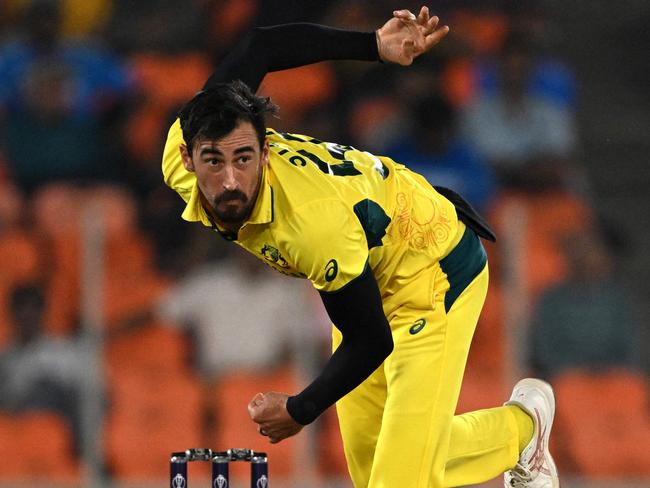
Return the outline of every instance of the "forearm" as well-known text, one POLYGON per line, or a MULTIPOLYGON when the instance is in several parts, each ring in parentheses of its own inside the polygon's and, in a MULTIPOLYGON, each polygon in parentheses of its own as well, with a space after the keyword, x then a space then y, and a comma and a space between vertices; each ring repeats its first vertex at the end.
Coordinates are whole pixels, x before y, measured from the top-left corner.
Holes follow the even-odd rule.
POLYGON ((374 61, 379 60, 375 33, 348 31, 315 24, 295 23, 254 29, 224 60, 205 84, 206 89, 216 84, 241 79, 255 92, 266 73, 297 67, 321 61, 347 59, 351 60, 374 61))
POLYGON ((320 293, 329 316, 342 334, 342 342, 330 359, 321 373, 304 391, 288 400, 287 407, 290 415, 300 424, 309 424, 327 408, 363 382, 383 361, 391 353, 393 346, 391 330, 383 311, 379 289, 371 269, 367 266, 365 271, 342 290, 334 293, 320 293))
POLYGON ((299 394, 288 399, 287 404, 287 409, 290 415, 299 423, 305 425, 311 423, 330 406, 358 386, 379 366, 392 350, 392 341, 389 336, 380 338, 373 343, 365 341, 344 341, 332 356, 319 376, 304 390, 299 394))

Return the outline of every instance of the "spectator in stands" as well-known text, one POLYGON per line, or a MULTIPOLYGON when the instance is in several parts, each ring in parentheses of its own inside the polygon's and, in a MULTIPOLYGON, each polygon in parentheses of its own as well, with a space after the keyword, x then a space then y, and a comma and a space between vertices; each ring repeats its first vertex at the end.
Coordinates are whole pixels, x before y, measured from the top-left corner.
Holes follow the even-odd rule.
POLYGON ((533 47, 524 33, 512 32, 506 40, 500 60, 496 85, 493 92, 487 91, 467 106, 462 118, 462 130, 465 138, 472 141, 482 156, 486 158, 495 169, 502 183, 509 187, 542 188, 563 185, 566 162, 572 155, 576 146, 576 133, 571 112, 558 107, 556 103, 530 89, 535 57, 533 47))
MULTIPOLYGON (((187 327, 195 340, 197 364, 198 369, 208 381, 218 380, 221 375, 238 369, 251 370, 265 370, 280 364, 289 358, 288 354, 295 352, 294 344, 301 344, 304 349, 306 339, 298 337, 297 333, 310 335, 310 322, 315 321, 313 307, 306 298, 306 289, 301 281, 283 279, 265 268, 257 259, 235 248, 232 256, 216 263, 208 262, 198 266, 174 287, 161 301, 158 312, 162 319, 187 327), (295 323, 306 326, 295 327, 295 323)), ((273 247, 264 251, 269 260, 277 259, 273 247)), ((317 330, 314 324, 311 335, 317 330)))
POLYGON ((456 133, 456 113, 453 107, 442 97, 434 95, 424 99, 419 99, 411 109, 414 129, 395 146, 387 151, 390 156, 422 175, 433 185, 448 187, 464 195, 477 209, 485 210, 494 195, 494 178, 491 169, 469 144, 456 133))
POLYGON ((14 328, 12 344, 0 354, 0 409, 16 412, 32 410, 53 410, 65 416, 76 433, 79 433, 78 401, 83 369, 77 344, 73 340, 48 338, 43 332, 44 328, 43 318, 46 303, 43 287, 33 284, 23 284, 14 288, 10 297, 11 320, 14 328))
POLYGON ((609 250, 604 239, 592 231, 569 236, 563 242, 569 265, 568 278, 542 293, 533 314, 532 353, 534 367, 539 375, 548 378, 555 376, 570 368, 584 368, 592 370, 602 370, 614 367, 640 368, 641 351, 640 328, 635 318, 633 300, 614 272, 614 256, 609 250))
POLYGON ((130 84, 129 75, 117 60, 99 48, 66 41, 61 36, 62 15, 60 2, 56 0, 34 0, 24 7, 24 37, 0 45, 0 118, 6 119, 1 136, 9 169, 20 186, 29 191, 49 180, 65 178, 82 179, 106 178, 114 174, 119 167, 120 158, 112 159, 116 141, 109 138, 110 124, 128 92, 130 84))

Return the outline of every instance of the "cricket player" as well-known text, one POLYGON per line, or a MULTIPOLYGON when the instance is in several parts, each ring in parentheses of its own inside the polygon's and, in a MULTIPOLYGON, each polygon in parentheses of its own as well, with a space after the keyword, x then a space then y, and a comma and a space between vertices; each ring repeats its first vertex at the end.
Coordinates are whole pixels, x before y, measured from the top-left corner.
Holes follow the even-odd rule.
POLYGON ((528 378, 517 384, 505 406, 454 416, 469 347, 488 287, 488 261, 479 237, 494 241, 494 235, 480 216, 454 191, 431 186, 424 178, 387 157, 305 135, 278 132, 266 127, 265 116, 276 111, 270 100, 254 95, 265 73, 330 59, 392 62, 405 66, 438 43, 449 31, 423 6, 417 16, 406 10, 399 11, 374 33, 344 31, 313 24, 292 24, 256 29, 230 54, 198 94, 184 106, 169 132, 163 159, 164 181, 187 202, 182 218, 202 224, 249 251, 281 273, 311 280, 333 322, 333 353, 320 374, 303 391, 292 394, 269 392, 257 394, 248 407, 260 433, 276 443, 298 432, 336 402, 347 462, 355 488, 437 488, 480 483, 505 472, 506 487, 558 487, 557 472, 547 447, 554 414, 554 397, 549 384, 528 378))

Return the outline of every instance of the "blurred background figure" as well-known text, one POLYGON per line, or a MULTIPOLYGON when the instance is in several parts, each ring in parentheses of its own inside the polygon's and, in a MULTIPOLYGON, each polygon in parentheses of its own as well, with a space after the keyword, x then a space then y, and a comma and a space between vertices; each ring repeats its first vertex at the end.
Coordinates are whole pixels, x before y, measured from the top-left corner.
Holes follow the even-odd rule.
POLYGON ((316 328, 313 308, 306 298, 305 283, 280 276, 268 269, 255 257, 236 249, 228 249, 228 257, 217 260, 196 263, 161 299, 157 314, 166 322, 181 325, 193 340, 195 355, 195 364, 200 374, 208 381, 217 382, 224 375, 237 370, 264 371, 287 364, 297 353, 298 348, 305 347, 305 336, 313 335, 316 328))
POLYGON ((448 187, 460 193, 479 210, 486 211, 495 195, 495 182, 492 170, 472 146, 470 141, 463 138, 458 134, 456 109, 444 98, 436 95, 414 100, 408 117, 414 127, 410 133, 402 131, 398 144, 387 151, 393 158, 424 176, 433 185, 448 187))
POLYGON ((55 180, 99 180, 117 177, 123 173, 119 151, 119 141, 112 139, 115 119, 128 94, 130 83, 128 72, 108 52, 91 42, 72 41, 63 37, 63 14, 61 2, 54 0, 35 0, 25 3, 19 12, 23 31, 0 46, 0 117, 6 121, 0 133, 9 171, 23 190, 30 192, 44 183, 55 180))
POLYGON ((45 301, 44 288, 36 284, 23 284, 12 290, 10 300, 13 339, 12 346, 0 353, 0 408, 14 413, 21 413, 33 410, 57 412, 66 418, 79 447, 79 400, 81 377, 83 370, 79 346, 73 339, 55 339, 46 335, 44 321, 45 301))
POLYGON ((525 32, 512 32, 505 40, 494 71, 492 84, 486 82, 488 89, 479 92, 477 98, 466 107, 462 120, 463 133, 466 139, 473 141, 480 153, 494 168, 502 185, 509 187, 526 187, 535 188, 558 187, 564 184, 562 172, 566 160, 570 159, 577 149, 577 136, 571 111, 557 103, 538 88, 534 77, 536 73, 536 56, 533 43, 525 32))
POLYGON ((532 318, 532 363, 535 373, 550 380, 571 369, 580 368, 600 372, 620 368, 641 371, 642 341, 637 317, 638 306, 617 273, 616 257, 610 250, 611 244, 595 229, 583 233, 567 235, 561 244, 568 259, 568 274, 562 281, 546 289, 540 296, 532 318))

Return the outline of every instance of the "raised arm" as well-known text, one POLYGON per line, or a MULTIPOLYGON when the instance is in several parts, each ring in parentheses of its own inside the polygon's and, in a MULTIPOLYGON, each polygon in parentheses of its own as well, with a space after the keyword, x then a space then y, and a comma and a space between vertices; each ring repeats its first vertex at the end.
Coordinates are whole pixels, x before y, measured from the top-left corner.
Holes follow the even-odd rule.
POLYGON ((392 18, 375 32, 359 32, 338 29, 315 24, 299 23, 253 29, 224 60, 203 87, 208 88, 215 84, 240 79, 256 92, 266 73, 297 67, 327 60, 342 60, 381 61, 409 65, 418 56, 427 51, 441 40, 449 30, 447 25, 437 29, 438 17, 429 17, 428 9, 424 6, 417 17, 407 10, 394 11, 392 18))

